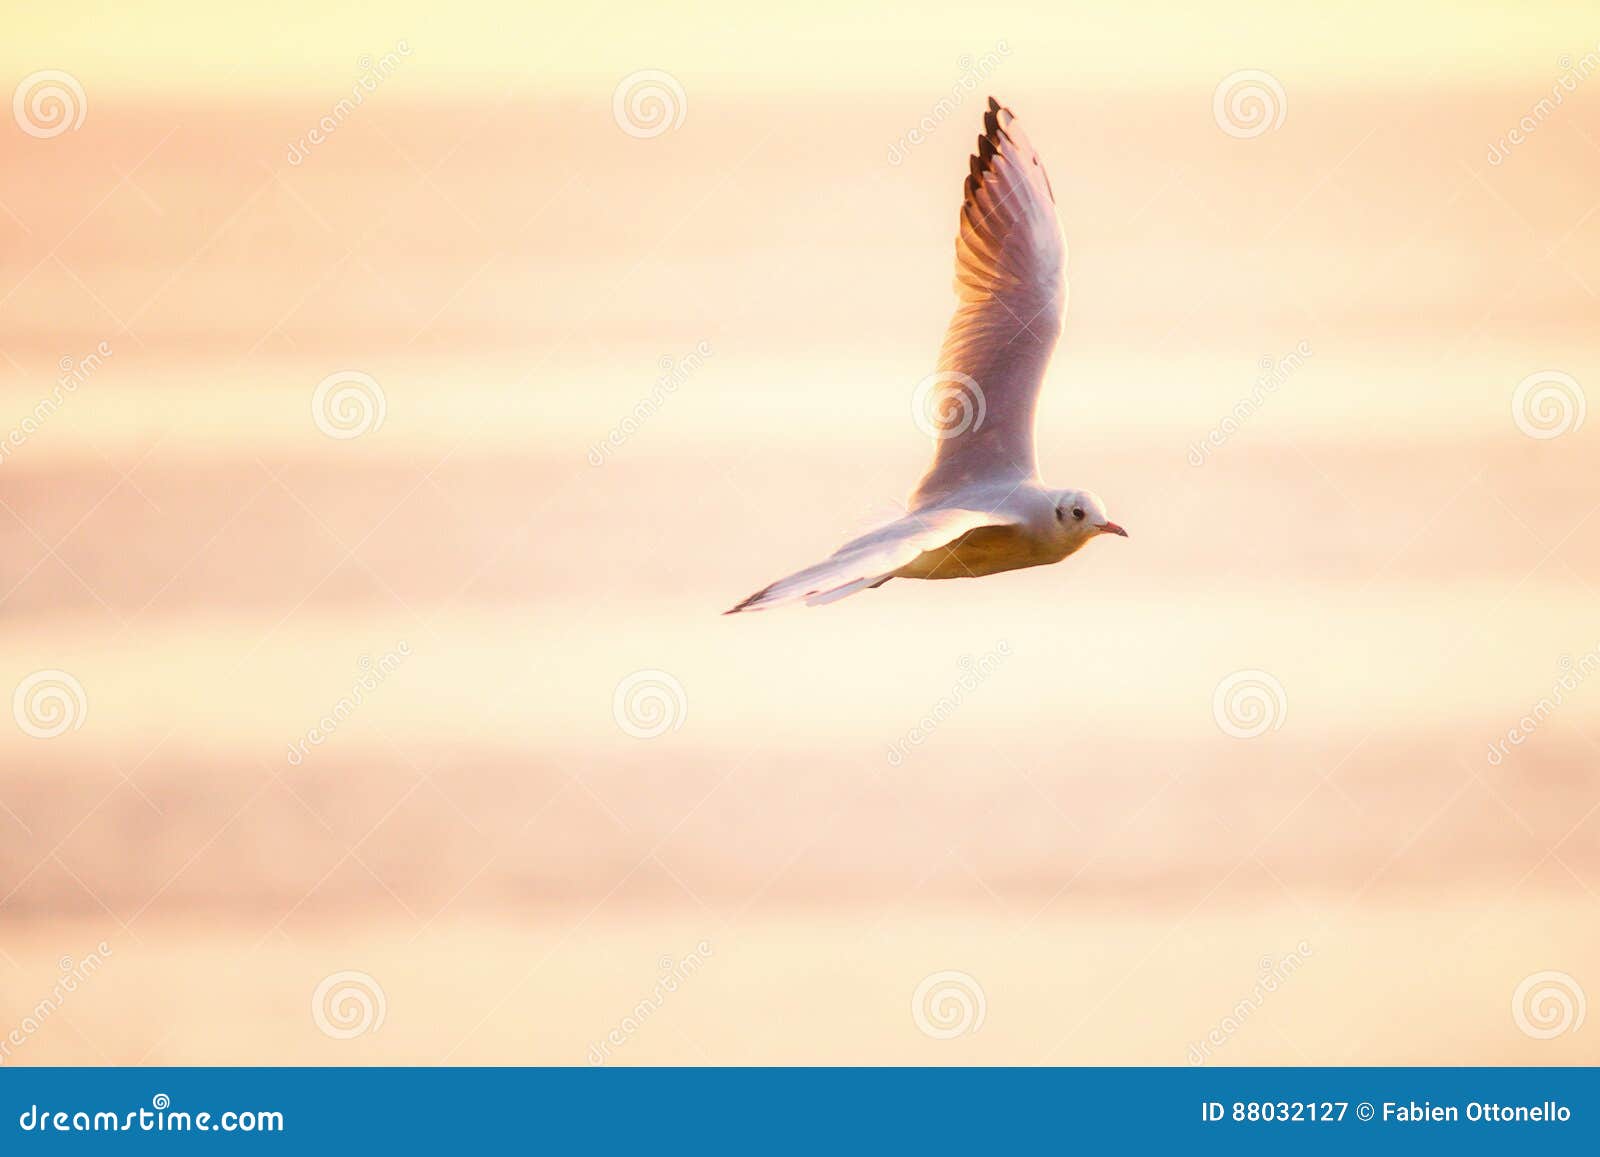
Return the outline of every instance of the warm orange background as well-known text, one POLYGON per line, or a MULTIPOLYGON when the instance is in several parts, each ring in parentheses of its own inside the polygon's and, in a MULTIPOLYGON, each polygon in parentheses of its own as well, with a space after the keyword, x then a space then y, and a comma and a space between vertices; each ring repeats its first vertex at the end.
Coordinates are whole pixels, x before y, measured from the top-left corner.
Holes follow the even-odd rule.
POLYGON ((707 960, 613 1055, 616 1062, 1178 1063, 1253 990, 1262 962, 1310 945, 1306 963, 1214 1051, 1215 1062, 1600 1062, 1600 1024, 1538 1040, 1517 1028, 1511 998, 1526 976, 1557 970, 1600 1000, 1600 678, 1586 683, 1498 766, 1485 751, 1600 642, 1600 414, 1555 439, 1529 438, 1512 418, 1513 391, 1531 373, 1569 373, 1600 408, 1600 73, 1587 77, 1498 165, 1488 151, 1600 43, 1590 5, 1170 6, 798 5, 792 14, 726 5, 274 7, 253 18, 191 4, 51 7, 7 19, 0 96, 39 69, 70 72, 87 99, 82 127, 40 139, 0 109, 0 437, 103 341, 112 353, 0 466, 0 709, 32 671, 69 671, 86 693, 80 728, 39 740, 0 710, 0 1039, 100 940, 113 952, 3 1063, 514 1062, 577 1064, 702 940, 707 960), (1096 489, 1130 534, 1052 567, 967 583, 897 583, 827 608, 719 619, 721 609, 891 512, 928 454, 908 407, 948 319, 955 207, 986 90, 1019 112, 1050 169, 1071 250, 1072 311, 1039 415, 1046 479, 1096 489), (1270 671, 1287 695, 1280 727, 1252 740, 1225 735, 1212 716, 1217 683, 1242 668, 1270 671), (318 382, 353 369, 382 384, 386 421, 359 439, 326 438, 310 414, 318 382), (919 1032, 909 1003, 923 977, 963 970, 985 994, 983 1027, 946 1041, 919 1032), (622 733, 612 692, 638 669, 666 670, 685 690, 681 726, 649 741, 622 733), (1235 70, 1267 70, 1285 91, 1284 123, 1250 140, 1220 130, 1212 93, 1235 70), (666 70, 684 90, 682 125, 644 140, 618 128, 612 91, 639 69, 666 70), (339 970, 366 972, 385 994, 381 1028, 333 1040, 310 1011, 317 984, 339 970), (405 644, 411 656, 299 766, 285 755, 373 661, 405 644), (1312 353, 1201 467, 1188 452, 1300 342, 1312 353), (1011 652, 899 767, 884 757, 983 654, 1011 652), (1008 50, 978 93, 894 165, 889 149, 1002 41, 1008 50), (399 41, 411 54, 300 164, 287 153, 399 41), (600 467, 588 452, 702 342, 710 353, 600 467))

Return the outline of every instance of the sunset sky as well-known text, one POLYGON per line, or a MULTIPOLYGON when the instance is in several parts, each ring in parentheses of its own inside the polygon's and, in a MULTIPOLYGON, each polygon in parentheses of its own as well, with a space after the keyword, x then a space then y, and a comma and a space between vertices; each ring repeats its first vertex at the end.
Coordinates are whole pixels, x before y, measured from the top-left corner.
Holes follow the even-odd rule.
POLYGON ((419 50, 417 81, 438 95, 511 86, 581 93, 654 59, 696 86, 731 94, 757 90, 794 93, 909 91, 942 83, 954 58, 1007 40, 1019 56, 1013 76, 1018 87, 1094 85, 1142 92, 1208 80, 1219 67, 1268 66, 1282 78, 1305 82, 1409 83, 1535 80, 1547 75, 1558 56, 1595 48, 1592 8, 1578 0, 1518 8, 1427 0, 1402 5, 1367 3, 1332 8, 1311 2, 1234 4, 1202 10, 1181 2, 1041 8, 1032 3, 871 5, 825 0, 798 6, 750 6, 731 2, 605 5, 465 4, 446 9, 420 1, 332 5, 292 2, 251 13, 160 1, 133 9, 115 3, 30 4, 13 14, 0 59, 8 71, 71 59, 81 79, 133 91, 278 92, 343 73, 352 59, 407 37, 419 50))
POLYGON ((703 939, 707 963, 614 1062, 1178 1063, 1256 984, 1261 964, 1309 944, 1308 964, 1216 1053, 1215 1063, 1597 1062, 1596 1033, 1530 1034, 1510 1011, 1522 981, 1554 971, 1600 1000, 1600 677, 1575 682, 1531 730, 1520 722, 1600 648, 1600 20, 1590 5, 876 5, 826 1, 786 9, 755 5, 275 5, 252 16, 201 4, 29 6, 8 16, 0 82, 65 73, 76 128, 33 121, 24 100, 0 122, 0 695, 15 705, 0 730, 0 1038, 94 944, 114 950, 97 978, 3 1063, 586 1063, 590 1048, 703 939), (898 583, 822 609, 722 619, 732 602, 894 513, 929 454, 909 407, 947 324, 960 185, 990 91, 1021 116, 1049 171, 1070 252, 1068 324, 1041 398, 1037 441, 1047 482, 1095 489, 1131 535, 1048 567, 971 582, 898 583), (908 1010, 923 980, 957 971, 983 991, 983 1029, 941 1040, 908 1010), (309 1009, 326 979, 354 971, 387 1003, 382 1031, 332 1033, 309 1009), (1268 693, 1269 724, 1247 736, 1224 708, 1238 676, 1268 693), (668 725, 647 738, 622 703, 639 678, 663 693, 668 725), (667 124, 629 119, 627 83, 645 75, 667 99, 667 124), (61 731, 23 705, 43 674, 68 692, 61 731), (1266 123, 1230 120, 1229 78, 1263 98, 1266 123), (906 739, 960 686, 961 705, 920 741, 906 739))

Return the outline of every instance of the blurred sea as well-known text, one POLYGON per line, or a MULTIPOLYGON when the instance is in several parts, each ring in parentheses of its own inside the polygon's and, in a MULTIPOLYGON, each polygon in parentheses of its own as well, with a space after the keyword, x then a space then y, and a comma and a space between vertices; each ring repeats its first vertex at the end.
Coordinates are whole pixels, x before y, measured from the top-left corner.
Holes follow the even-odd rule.
POLYGON ((1556 969, 1600 992, 1600 681, 1578 682, 1498 764, 1487 753, 1600 644, 1600 421, 1533 438, 1515 420, 1518 382, 1554 370, 1599 389, 1600 91, 1585 91, 1500 164, 1487 152, 1530 94, 1446 85, 1412 92, 1298 88, 1286 127, 1246 141, 1218 131, 1208 91, 1008 93, 1049 165, 1072 253, 1070 318, 1039 415, 1046 480, 1096 489, 1131 535, 1049 567, 970 583, 897 583, 821 610, 721 619, 727 605, 893 512, 929 452, 908 407, 949 316, 953 226, 976 107, 891 166, 885 158, 923 108, 901 97, 698 99, 682 128, 650 141, 618 132, 606 93, 463 109, 383 94, 295 165, 287 160, 315 102, 108 103, 51 146, 0 134, 0 432, 15 428, 95 353, 92 369, 0 461, 1 689, 50 670, 77 680, 76 727, 49 739, 0 728, 0 1036, 53 988, 62 960, 108 945, 104 967, 5 1059, 10 1063, 584 1062, 589 1049, 651 993, 661 965, 708 943, 703 966, 614 1055, 624 1062, 1180 1063, 1301 942, 1307 961, 1215 1048, 1216 1063, 1597 1062, 1593 1033, 1540 1040, 1520 1031, 1510 1003, 1524 977, 1556 969), (981 1032, 934 1040, 908 1014, 919 981, 945 969, 974 977, 987 1007, 981 1032), (382 1030, 334 1040, 307 1013, 317 984, 340 969, 364 972, 385 994, 382 1030), (383 419, 358 438, 327 437, 312 414, 319 382, 377 382, 383 419), (1266 674, 1263 733, 1244 739, 1218 723, 1217 690, 1239 671, 1266 674), (666 730, 644 740, 617 722, 618 685, 647 671, 666 730), (1265 392, 1256 382, 1297 348, 1305 354, 1265 392), (969 663, 1004 653, 975 683, 969 663))

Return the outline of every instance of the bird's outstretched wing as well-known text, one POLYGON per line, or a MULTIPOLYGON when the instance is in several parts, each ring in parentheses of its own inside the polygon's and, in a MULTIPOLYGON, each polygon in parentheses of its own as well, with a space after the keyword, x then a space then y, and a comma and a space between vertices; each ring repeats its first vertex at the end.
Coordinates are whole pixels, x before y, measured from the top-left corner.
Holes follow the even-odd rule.
POLYGON ((937 433, 934 463, 911 498, 913 511, 932 505, 958 490, 979 482, 1015 482, 1036 476, 1033 427, 1037 398, 1045 369, 1059 337, 1067 298, 1066 251, 1052 190, 1039 157, 1015 116, 991 97, 965 187, 957 239, 955 287, 959 302, 942 347, 933 391, 924 400, 937 433))
POLYGON ((910 514, 845 544, 828 559, 775 582, 745 599, 726 613, 761 610, 803 598, 808 605, 824 604, 882 583, 921 554, 951 544, 965 534, 980 527, 1013 525, 1019 520, 1010 513, 946 507, 910 514))

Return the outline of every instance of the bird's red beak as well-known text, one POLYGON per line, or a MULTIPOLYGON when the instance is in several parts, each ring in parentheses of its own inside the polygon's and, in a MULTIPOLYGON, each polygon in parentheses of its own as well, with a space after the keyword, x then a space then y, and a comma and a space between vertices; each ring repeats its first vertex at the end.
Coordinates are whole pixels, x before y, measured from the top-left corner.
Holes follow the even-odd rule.
POLYGON ((1128 532, 1121 526, 1113 522, 1107 522, 1099 525, 1096 529, 1100 534, 1113 534, 1124 537, 1128 537, 1128 532))

